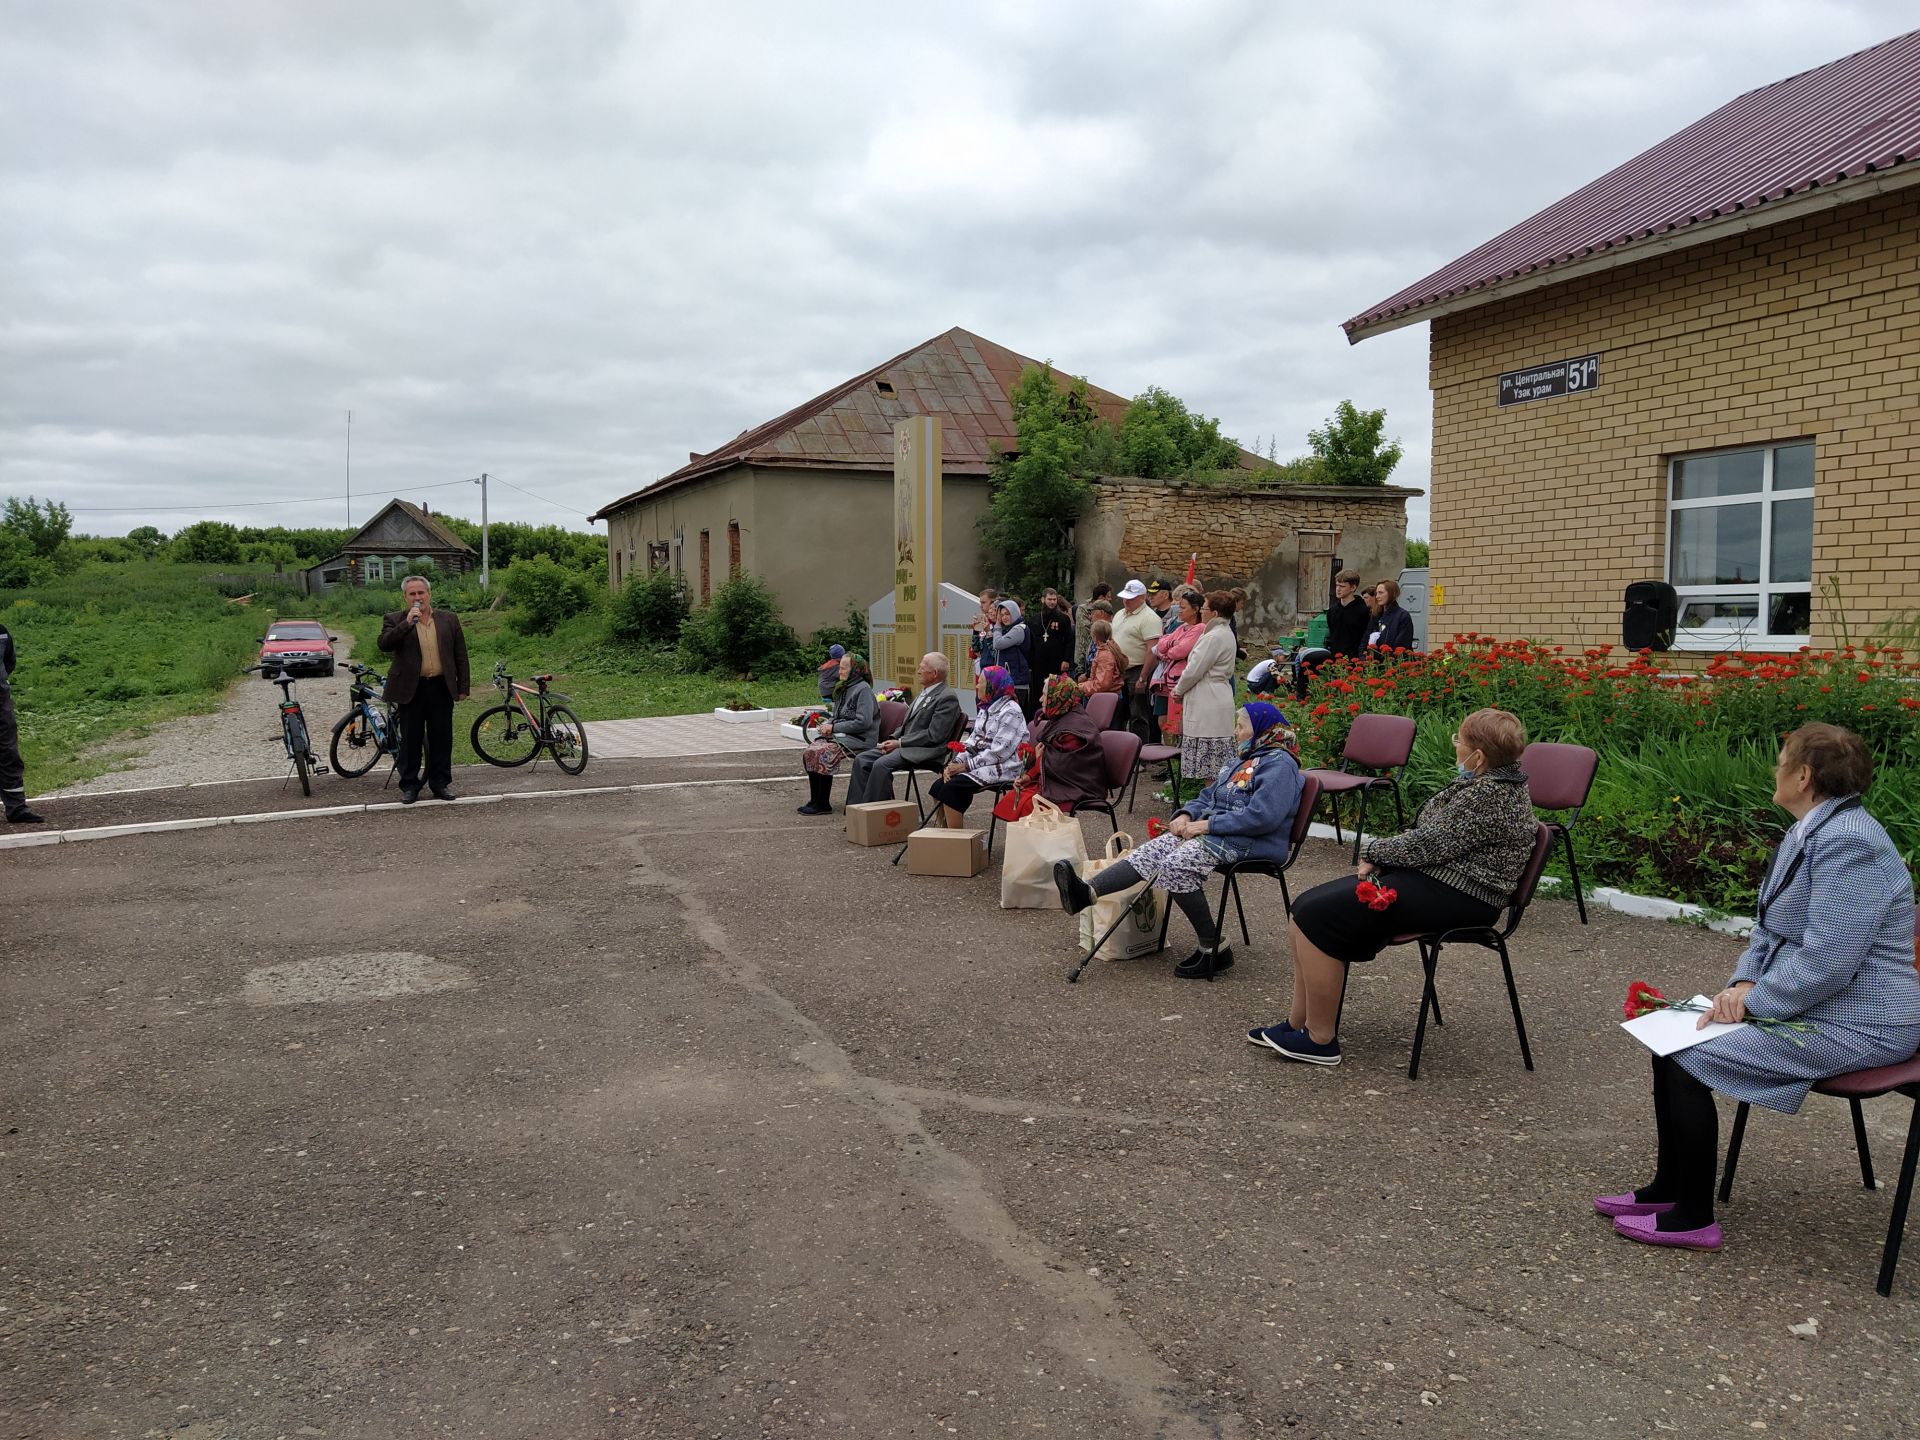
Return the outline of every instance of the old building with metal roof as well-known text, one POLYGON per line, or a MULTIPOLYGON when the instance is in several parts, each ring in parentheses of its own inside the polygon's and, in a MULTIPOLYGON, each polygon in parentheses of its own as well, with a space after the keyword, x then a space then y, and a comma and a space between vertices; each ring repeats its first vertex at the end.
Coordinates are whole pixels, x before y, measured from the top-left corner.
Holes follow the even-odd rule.
POLYGON ((1581 645, 1621 641, 1623 591, 1637 581, 1673 587, 1678 650, 1784 650, 1869 634, 1920 607, 1920 30, 1744 94, 1533 216, 1345 322, 1350 341, 1428 320, 1433 401, 1432 630, 1477 630, 1581 645))

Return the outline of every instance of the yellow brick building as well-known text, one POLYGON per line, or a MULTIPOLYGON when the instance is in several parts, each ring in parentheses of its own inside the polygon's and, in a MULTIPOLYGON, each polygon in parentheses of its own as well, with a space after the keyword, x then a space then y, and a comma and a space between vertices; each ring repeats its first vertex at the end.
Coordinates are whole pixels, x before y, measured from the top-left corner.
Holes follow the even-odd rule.
POLYGON ((1920 611, 1920 155, 1902 151, 1920 131, 1920 30, 1741 98, 1350 322, 1350 340, 1430 319, 1430 384, 1434 395, 1431 582, 1445 595, 1428 622, 1433 636, 1471 630, 1579 646, 1622 643, 1623 591, 1637 580, 1672 584, 1678 612, 1676 651, 1781 650, 1865 638, 1920 611))

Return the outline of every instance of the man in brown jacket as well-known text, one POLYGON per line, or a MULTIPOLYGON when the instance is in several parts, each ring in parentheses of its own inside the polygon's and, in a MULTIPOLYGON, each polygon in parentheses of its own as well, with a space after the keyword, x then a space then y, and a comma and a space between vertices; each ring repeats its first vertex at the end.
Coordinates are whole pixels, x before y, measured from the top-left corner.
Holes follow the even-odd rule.
POLYGON ((414 804, 421 788, 424 743, 425 780, 435 798, 450 801, 456 798, 450 788, 453 704, 468 698, 470 686, 469 661, 464 633, 457 615, 433 610, 429 582, 418 576, 408 576, 401 587, 409 608, 386 614, 377 646, 392 656, 384 697, 397 705, 401 731, 399 762, 401 803, 414 804))

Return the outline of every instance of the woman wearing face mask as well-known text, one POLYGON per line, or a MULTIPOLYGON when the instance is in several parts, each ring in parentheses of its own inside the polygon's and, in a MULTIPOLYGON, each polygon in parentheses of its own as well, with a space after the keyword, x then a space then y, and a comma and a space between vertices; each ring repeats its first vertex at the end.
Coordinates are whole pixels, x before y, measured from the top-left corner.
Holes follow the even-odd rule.
POLYGON ((1393 936, 1492 924, 1506 904, 1532 854, 1537 824, 1524 774, 1517 767, 1527 741, 1523 723, 1511 713, 1489 707, 1466 716, 1453 740, 1458 772, 1422 809, 1414 827, 1398 835, 1366 843, 1356 877, 1396 891, 1398 896, 1382 911, 1360 901, 1353 878, 1328 881, 1295 899, 1290 930, 1294 977, 1292 1005, 1285 1022, 1248 1031, 1247 1039, 1293 1059, 1332 1066, 1342 1058, 1334 1028, 1349 964, 1374 959, 1393 936))

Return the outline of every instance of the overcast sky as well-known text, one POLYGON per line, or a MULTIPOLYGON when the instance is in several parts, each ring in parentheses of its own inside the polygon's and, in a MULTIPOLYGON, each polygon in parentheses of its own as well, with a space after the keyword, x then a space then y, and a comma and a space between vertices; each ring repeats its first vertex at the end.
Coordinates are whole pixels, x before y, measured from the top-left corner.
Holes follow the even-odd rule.
POLYGON ((1126 395, 1161 384, 1248 444, 1295 455, 1340 398, 1385 409, 1407 453, 1396 479, 1426 487, 1430 425, 1424 324, 1348 347, 1339 323, 1744 91, 1884 40, 1916 23, 1911 1, 1310 6, 1266 0, 874 6, 416 0, 66 0, 7 5, 0 54, 0 493, 59 498, 92 534, 218 517, 242 523, 345 524, 346 412, 352 410, 353 519, 396 493, 478 518, 478 492, 454 484, 491 471, 493 517, 569 524, 749 427, 956 324, 1126 395))

